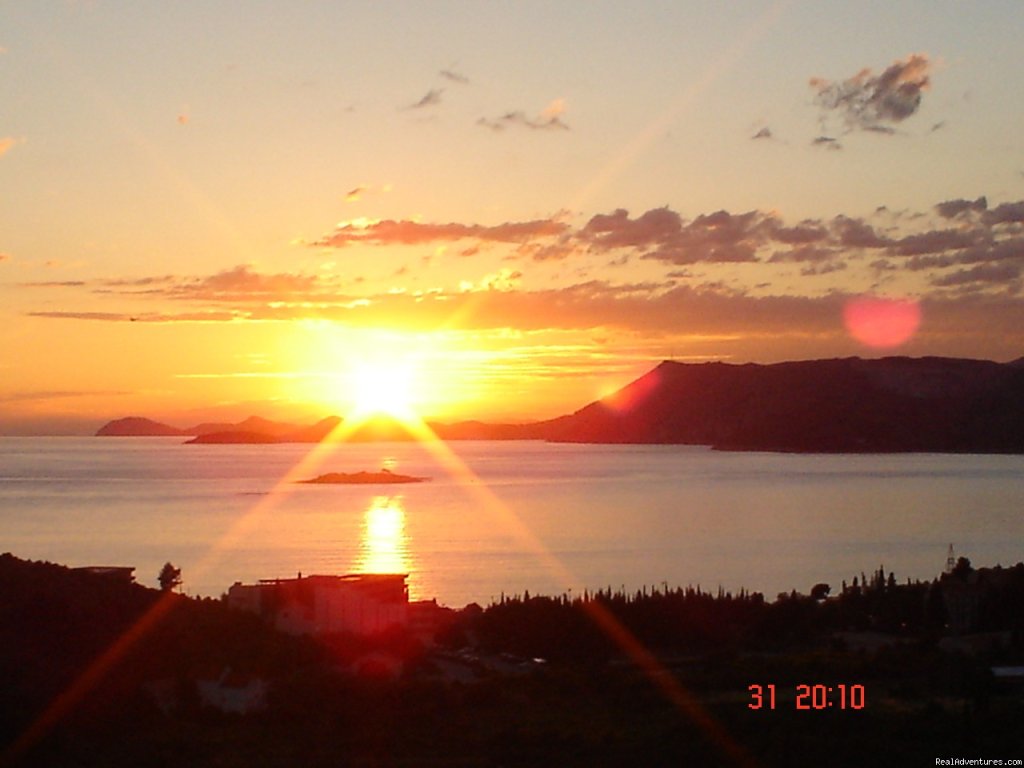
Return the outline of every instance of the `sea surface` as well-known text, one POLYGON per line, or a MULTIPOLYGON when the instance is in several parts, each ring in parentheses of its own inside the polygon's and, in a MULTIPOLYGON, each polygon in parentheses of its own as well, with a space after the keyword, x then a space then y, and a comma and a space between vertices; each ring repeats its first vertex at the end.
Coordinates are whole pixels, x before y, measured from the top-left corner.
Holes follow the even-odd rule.
POLYGON ((187 594, 218 597, 234 583, 298 575, 385 572, 409 573, 410 596, 456 607, 517 594, 578 594, 584 589, 635 590, 663 585, 763 592, 769 599, 794 589, 806 593, 819 581, 833 587, 882 567, 900 580, 934 578, 944 569, 949 545, 976 565, 1011 565, 1024 559, 1024 456, 917 454, 877 455, 813 455, 715 452, 701 447, 564 445, 539 442, 460 442, 430 446, 395 443, 335 445, 184 445, 180 438, 0 438, 0 551, 74 566, 134 565, 138 582, 155 587, 159 569, 168 560, 181 568, 187 594), (379 471, 429 477, 429 482, 403 485, 312 485, 296 482, 328 472, 379 471))

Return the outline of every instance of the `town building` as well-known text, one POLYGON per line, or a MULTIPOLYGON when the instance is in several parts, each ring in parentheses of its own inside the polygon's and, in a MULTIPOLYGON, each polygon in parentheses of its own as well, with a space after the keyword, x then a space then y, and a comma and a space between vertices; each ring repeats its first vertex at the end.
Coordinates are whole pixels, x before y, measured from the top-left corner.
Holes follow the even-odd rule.
POLYGON ((283 632, 298 635, 322 635, 338 633, 372 635, 394 628, 404 629, 410 627, 410 609, 406 574, 313 575, 304 577, 300 575, 290 579, 267 579, 251 586, 236 582, 227 592, 228 607, 259 614, 283 632))

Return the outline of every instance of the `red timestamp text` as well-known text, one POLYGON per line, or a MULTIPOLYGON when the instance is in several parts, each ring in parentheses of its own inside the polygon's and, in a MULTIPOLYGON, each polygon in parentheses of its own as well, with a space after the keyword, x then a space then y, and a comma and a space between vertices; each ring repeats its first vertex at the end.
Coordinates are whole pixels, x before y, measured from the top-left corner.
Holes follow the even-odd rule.
MULTIPOLYGON (((793 708, 797 710, 864 710, 867 702, 866 689, 863 684, 841 684, 800 684, 795 686, 794 691, 793 708)), ((754 684, 747 686, 750 697, 747 707, 752 710, 775 710, 777 701, 777 688, 775 684, 754 684)))

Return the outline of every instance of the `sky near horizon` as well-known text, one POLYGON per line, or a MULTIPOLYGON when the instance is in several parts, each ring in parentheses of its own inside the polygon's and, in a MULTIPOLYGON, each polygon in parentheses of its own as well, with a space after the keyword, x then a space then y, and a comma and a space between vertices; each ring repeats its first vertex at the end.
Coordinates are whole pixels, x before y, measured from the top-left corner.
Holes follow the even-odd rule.
POLYGON ((522 420, 568 413, 636 378, 661 360, 759 362, 841 356, 938 355, 1008 360, 1024 356, 1024 45, 1024 5, 1018 2, 598 2, 583 4, 540 2, 67 2, 0 2, 0 434, 91 430, 109 419, 133 413, 184 425, 211 418, 312 418, 351 409, 354 378, 373 367, 413 381, 415 407, 428 418, 522 420))

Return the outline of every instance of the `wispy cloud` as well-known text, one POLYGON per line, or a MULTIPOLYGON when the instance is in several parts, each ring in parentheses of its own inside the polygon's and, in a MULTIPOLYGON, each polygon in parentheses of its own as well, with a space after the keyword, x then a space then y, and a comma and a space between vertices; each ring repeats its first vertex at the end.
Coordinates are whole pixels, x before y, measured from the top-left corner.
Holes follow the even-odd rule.
POLYGON ((205 311, 178 313, 156 312, 149 312, 137 314, 121 312, 41 311, 27 312, 28 316, 41 318, 111 322, 132 322, 155 323, 186 322, 192 323, 199 322, 228 322, 241 319, 251 319, 247 313, 232 311, 205 311))
POLYGON ((557 99, 551 102, 537 117, 530 117, 522 110, 510 111, 496 118, 479 118, 477 124, 497 132, 503 131, 507 128, 516 126, 534 130, 569 130, 569 126, 562 120, 561 116, 565 110, 564 99, 557 99))
POLYGON ((884 133, 894 133, 892 126, 905 120, 917 112, 924 92, 930 85, 931 63, 927 54, 919 53, 894 62, 879 75, 874 75, 870 69, 865 68, 852 77, 836 82, 817 77, 810 79, 810 87, 815 91, 815 102, 826 114, 837 113, 849 130, 863 130, 884 133))
POLYGON ((441 103, 444 88, 439 89, 431 89, 420 99, 416 102, 407 106, 406 109, 411 110, 417 110, 435 106, 441 103))
POLYGON ((561 234, 568 229, 568 225, 553 218, 521 222, 507 222, 495 225, 466 224, 454 222, 443 224, 424 223, 407 220, 388 220, 342 224, 332 233, 312 244, 319 246, 342 247, 356 243, 379 245, 395 244, 410 245, 442 241, 455 241, 467 239, 512 243, 522 243, 534 238, 561 234))
POLYGON ((123 390, 107 391, 52 390, 40 390, 38 391, 19 391, 7 393, 0 395, 0 403, 46 402, 56 400, 62 400, 83 397, 111 396, 124 396, 132 393, 123 390))
POLYGON ((70 287, 82 287, 87 285, 88 283, 84 281, 76 281, 42 281, 21 283, 22 287, 37 288, 70 287))
POLYGON ((378 194, 387 193, 392 190, 391 184, 376 185, 366 184, 361 184, 347 191, 344 198, 346 202, 351 203, 357 202, 369 194, 378 194))
POLYGON ((370 248, 459 242, 458 263, 468 265, 488 254, 538 264, 572 260, 578 275, 613 263, 646 262, 646 282, 618 282, 626 273, 606 271, 602 278, 565 284, 536 284, 533 268, 511 266, 435 289, 391 291, 326 273, 262 272, 247 264, 206 275, 146 277, 34 284, 40 290, 59 286, 103 295, 107 303, 132 300, 132 311, 38 311, 33 316, 71 320, 153 323, 317 319, 341 321, 363 327, 417 328, 451 326, 467 329, 515 328, 521 330, 615 328, 637 333, 728 334, 764 338, 840 338, 842 303, 854 294, 828 277, 843 272, 843 286, 862 284, 864 288, 897 280, 914 286, 932 333, 969 337, 979 344, 996 332, 1000 345, 1024 344, 1024 200, 991 205, 986 198, 944 200, 928 211, 894 214, 881 208, 867 218, 845 215, 787 221, 776 211, 715 211, 687 217, 667 206, 633 214, 622 208, 572 224, 562 215, 542 219, 485 224, 466 222, 432 223, 404 220, 344 224, 314 244, 318 247, 370 248), (736 279, 735 264, 742 264, 744 278, 736 279), (958 321, 975 325, 957 330, 958 321))
POLYGON ((931 282, 938 287, 951 287, 972 286, 977 287, 983 284, 990 284, 1007 287, 1014 286, 1017 293, 1020 289, 1020 281, 1022 274, 1022 266, 1018 263, 991 263, 978 265, 968 269, 963 269, 933 278, 931 282))
POLYGON ((467 85, 471 82, 468 77, 452 69, 444 69, 439 72, 440 76, 448 81, 462 85, 467 85))

